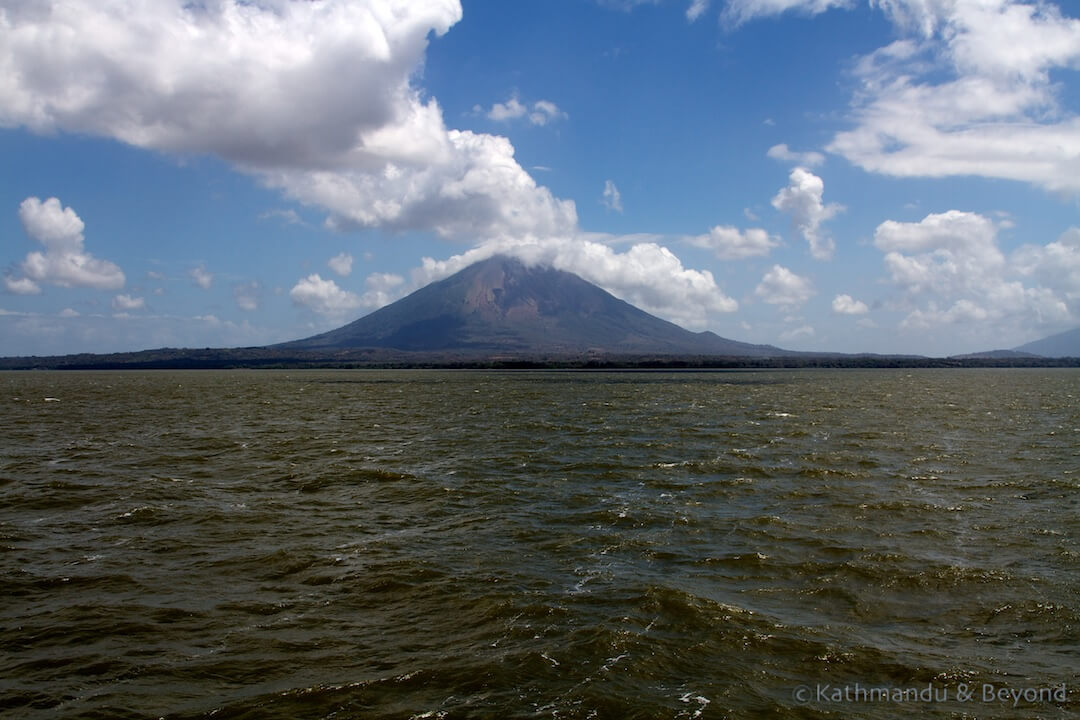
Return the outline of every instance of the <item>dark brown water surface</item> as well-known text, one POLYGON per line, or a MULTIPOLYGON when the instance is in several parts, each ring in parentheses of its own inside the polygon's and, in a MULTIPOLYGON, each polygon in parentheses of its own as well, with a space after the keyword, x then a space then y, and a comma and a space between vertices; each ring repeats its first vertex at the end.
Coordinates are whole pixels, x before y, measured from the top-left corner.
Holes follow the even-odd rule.
POLYGON ((3 373, 0 383, 0 714, 17 718, 709 718, 1078 717, 1080 693, 1080 370, 878 370, 699 373, 295 371, 3 373))

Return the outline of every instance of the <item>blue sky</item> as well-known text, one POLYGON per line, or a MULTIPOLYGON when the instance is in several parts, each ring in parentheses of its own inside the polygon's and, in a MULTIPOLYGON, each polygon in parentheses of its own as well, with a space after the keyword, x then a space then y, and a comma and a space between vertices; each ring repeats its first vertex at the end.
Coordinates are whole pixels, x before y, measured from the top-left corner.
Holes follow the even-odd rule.
POLYGON ((1080 325, 1080 20, 1070 4, 1005 0, 520 0, 514 2, 438 0, 205 0, 15 0, 0 4, 0 355, 122 351, 165 346, 244 346, 295 339, 343 324, 490 254, 503 252, 577 273, 640 307, 692 329, 795 349, 942 355, 1013 346, 1080 325))

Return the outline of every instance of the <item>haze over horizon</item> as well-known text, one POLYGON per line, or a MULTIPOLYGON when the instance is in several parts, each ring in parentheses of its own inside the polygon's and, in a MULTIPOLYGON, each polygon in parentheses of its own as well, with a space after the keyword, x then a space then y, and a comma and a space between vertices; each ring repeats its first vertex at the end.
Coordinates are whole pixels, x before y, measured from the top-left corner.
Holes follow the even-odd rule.
POLYGON ((164 346, 215 347, 274 344, 338 327, 497 252, 573 272, 635 306, 695 331, 796 350, 947 355, 1017 346, 1080 325, 1080 19, 1067 3, 1012 0, 583 0, 571 3, 434 0, 315 1, 46 0, 0 6, 0 238, 0 342, 5 356, 124 351, 164 346))

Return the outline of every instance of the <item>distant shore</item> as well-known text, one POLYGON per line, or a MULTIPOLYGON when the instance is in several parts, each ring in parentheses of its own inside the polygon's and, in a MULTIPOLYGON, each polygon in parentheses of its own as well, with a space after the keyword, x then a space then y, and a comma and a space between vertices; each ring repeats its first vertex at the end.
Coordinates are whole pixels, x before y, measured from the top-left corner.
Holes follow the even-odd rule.
POLYGON ((807 353, 770 357, 672 355, 646 355, 530 353, 515 354, 478 351, 412 352, 376 348, 322 352, 284 351, 280 349, 255 347, 228 349, 182 349, 166 348, 125 353, 10 357, 0 358, 0 370, 78 370, 314 368, 534 369, 703 369, 862 368, 1025 368, 1080 367, 1080 357, 1050 358, 1031 356, 963 356, 940 358, 916 356, 861 354, 821 354, 807 353))

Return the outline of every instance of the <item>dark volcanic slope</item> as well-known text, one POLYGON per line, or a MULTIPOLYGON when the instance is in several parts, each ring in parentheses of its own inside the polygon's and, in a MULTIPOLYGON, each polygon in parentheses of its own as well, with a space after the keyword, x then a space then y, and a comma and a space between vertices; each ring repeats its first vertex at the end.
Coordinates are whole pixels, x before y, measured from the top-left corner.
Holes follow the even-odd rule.
POLYGON ((777 356, 790 354, 780 348, 731 341, 709 332, 694 333, 642 311, 573 274, 545 267, 529 267, 515 259, 498 256, 478 263, 334 331, 276 346, 283 349, 318 350, 375 347, 415 351, 470 351, 528 353, 576 353, 592 351, 631 354, 693 354, 753 356, 777 356))

